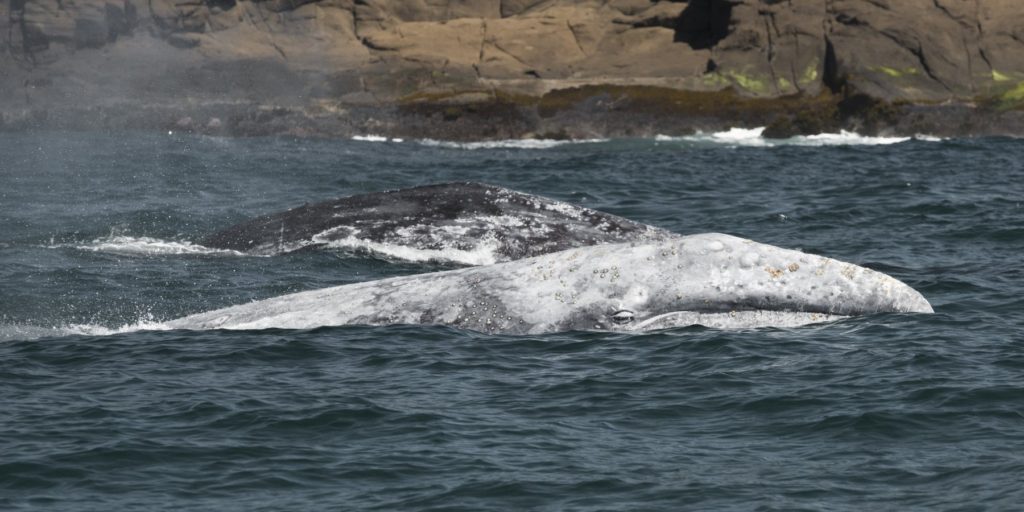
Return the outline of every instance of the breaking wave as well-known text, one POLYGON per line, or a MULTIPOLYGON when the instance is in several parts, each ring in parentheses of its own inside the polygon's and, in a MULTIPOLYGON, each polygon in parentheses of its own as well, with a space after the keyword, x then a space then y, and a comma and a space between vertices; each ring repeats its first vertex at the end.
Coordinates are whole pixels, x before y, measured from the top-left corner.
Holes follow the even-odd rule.
MULTIPOLYGON (((933 136, 920 134, 912 136, 868 136, 845 130, 835 133, 825 133, 781 139, 772 139, 763 137, 764 127, 755 128, 732 128, 726 131, 706 133, 699 132, 693 135, 681 136, 658 135, 653 138, 654 143, 677 142, 692 144, 711 144, 738 147, 766 147, 789 146, 821 147, 826 146, 871 146, 896 144, 914 140, 919 141, 938 142, 946 139, 933 136)), ((461 142, 430 139, 423 139, 411 141, 423 146, 441 148, 470 150, 493 149, 519 149, 530 150, 549 149, 569 145, 616 142, 612 139, 602 138, 588 139, 514 139, 461 142)), ((351 140, 367 142, 387 142, 402 143, 403 139, 370 134, 354 136, 351 140)), ((631 139, 641 141, 650 139, 631 139)))
POLYGON ((424 146, 471 150, 484 149, 547 149, 570 144, 584 144, 606 142, 609 139, 585 139, 567 140, 545 139, 515 139, 469 142, 458 142, 424 139, 416 142, 424 146))
POLYGON ((896 144, 913 140, 935 142, 943 140, 937 137, 925 135, 916 135, 912 137, 897 137, 867 136, 844 130, 837 133, 826 133, 804 136, 797 136, 785 139, 771 139, 763 137, 764 127, 757 128, 732 128, 728 131, 709 133, 699 133, 688 136, 676 137, 661 135, 655 137, 656 142, 679 142, 723 144, 733 146, 764 147, 789 146, 804 146, 819 147, 823 146, 882 145, 896 144))
POLYGON ((368 142, 394 142, 399 143, 404 141, 400 138, 391 138, 384 136, 372 134, 365 135, 357 135, 350 138, 355 141, 368 142))

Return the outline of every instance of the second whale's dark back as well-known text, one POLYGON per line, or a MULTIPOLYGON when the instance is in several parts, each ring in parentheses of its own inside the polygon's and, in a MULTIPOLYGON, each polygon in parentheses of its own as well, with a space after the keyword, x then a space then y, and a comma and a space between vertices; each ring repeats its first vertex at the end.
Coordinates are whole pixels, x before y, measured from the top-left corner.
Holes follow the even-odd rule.
POLYGON ((673 236, 667 231, 599 211, 487 184, 463 182, 439 184, 339 198, 258 217, 213 234, 202 241, 204 246, 263 255, 283 253, 310 247, 362 248, 402 257, 408 253, 412 259, 448 259, 465 263, 484 263, 514 260, 587 245, 660 239, 673 236), (476 254, 474 258, 451 257, 453 253, 476 254))

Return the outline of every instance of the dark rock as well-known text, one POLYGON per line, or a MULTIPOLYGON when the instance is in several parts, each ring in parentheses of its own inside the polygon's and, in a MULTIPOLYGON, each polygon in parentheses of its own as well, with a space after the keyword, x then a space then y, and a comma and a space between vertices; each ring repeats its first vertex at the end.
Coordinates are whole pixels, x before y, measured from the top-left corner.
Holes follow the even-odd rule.
POLYGON ((819 104, 816 108, 803 109, 791 116, 784 116, 777 119, 767 126, 762 135, 767 138, 782 139, 802 135, 815 135, 815 134, 836 132, 842 127, 840 111, 838 104, 819 104))
POLYGON ((890 126, 898 122, 902 115, 901 111, 895 104, 860 94, 845 98, 837 104, 840 116, 845 120, 846 124, 851 126, 858 131, 868 134, 875 134, 885 127, 890 126))
POLYGON ((785 139, 800 135, 800 133, 793 121, 790 117, 786 116, 777 119, 768 125, 762 133, 762 137, 772 139, 785 139))

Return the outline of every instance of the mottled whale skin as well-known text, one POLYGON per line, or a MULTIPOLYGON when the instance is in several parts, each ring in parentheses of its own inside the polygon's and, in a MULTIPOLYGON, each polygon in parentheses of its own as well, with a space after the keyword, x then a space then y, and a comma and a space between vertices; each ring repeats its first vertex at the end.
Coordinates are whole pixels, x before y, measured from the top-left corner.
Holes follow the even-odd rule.
POLYGON ((582 246, 621 242, 658 240, 672 236, 667 231, 609 214, 500 187, 472 182, 440 184, 346 197, 300 207, 252 219, 209 236, 200 243, 206 247, 239 251, 259 255, 279 254, 309 247, 363 248, 403 257, 402 249, 415 251, 410 259, 431 259, 430 255, 469 264, 486 264, 520 259, 582 246), (452 252, 471 256, 451 258, 452 252))
POLYGON ((214 329, 313 328, 318 326, 409 324, 442 325, 490 333, 533 334, 577 330, 640 331, 698 324, 718 328, 789 327, 859 315, 892 312, 932 312, 931 306, 916 290, 885 274, 834 259, 771 246, 728 235, 712 233, 680 237, 651 243, 629 243, 582 247, 506 263, 388 279, 296 293, 176 319, 165 324, 170 329, 214 329))

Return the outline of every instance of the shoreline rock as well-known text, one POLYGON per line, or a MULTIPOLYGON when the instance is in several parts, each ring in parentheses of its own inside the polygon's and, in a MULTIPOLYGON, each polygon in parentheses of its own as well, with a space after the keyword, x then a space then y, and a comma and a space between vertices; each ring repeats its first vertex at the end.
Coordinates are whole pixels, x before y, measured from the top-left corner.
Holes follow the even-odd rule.
POLYGON ((36 130, 120 131, 127 130, 168 131, 232 137, 285 136, 340 138, 368 135, 396 138, 462 141, 520 139, 651 138, 660 135, 677 136, 724 131, 729 129, 765 127, 766 139, 849 131, 864 135, 962 137, 987 136, 1024 137, 1024 110, 1006 110, 983 105, 952 103, 934 105, 885 103, 865 96, 843 99, 830 95, 809 98, 743 99, 730 91, 719 93, 693 93, 668 89, 589 88, 582 90, 560 90, 542 98, 503 98, 467 103, 452 103, 433 99, 398 105, 334 105, 296 106, 207 102, 152 104, 124 103, 74 108, 34 108, 0 113, 0 132, 36 130), (686 102, 669 99, 678 96, 686 102))
POLYGON ((561 138, 638 137, 766 126, 766 137, 851 130, 866 134, 997 135, 1024 136, 1024 12, 1011 0, 794 0, 784 3, 761 0, 409 0, 8 0, 0 9, 0 87, 0 130, 47 129, 163 129, 223 135, 287 135, 341 137, 373 133, 395 137, 465 140, 519 138, 542 135, 561 138))

